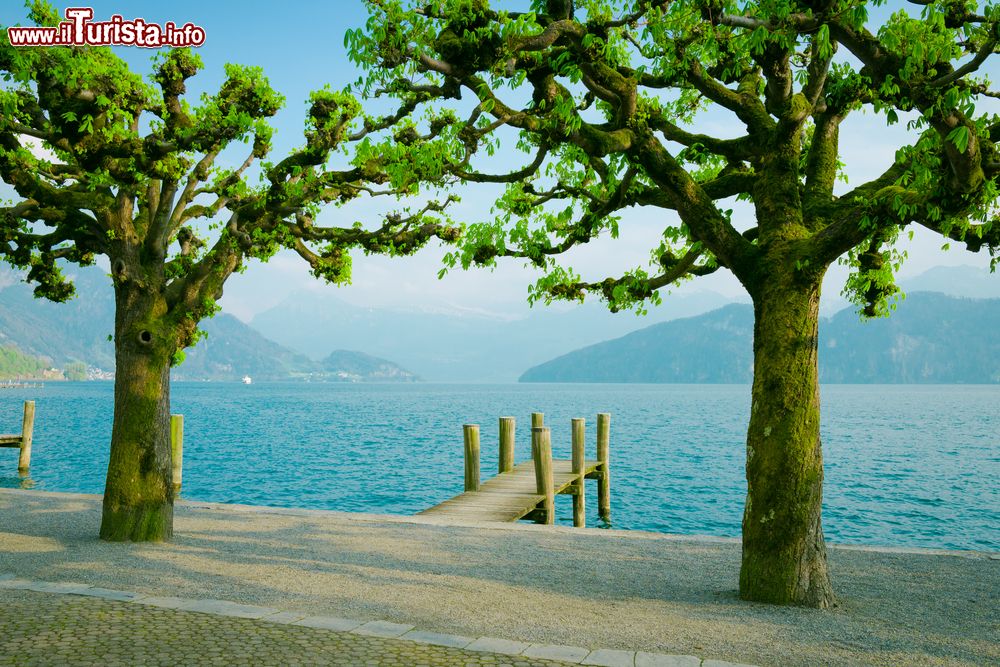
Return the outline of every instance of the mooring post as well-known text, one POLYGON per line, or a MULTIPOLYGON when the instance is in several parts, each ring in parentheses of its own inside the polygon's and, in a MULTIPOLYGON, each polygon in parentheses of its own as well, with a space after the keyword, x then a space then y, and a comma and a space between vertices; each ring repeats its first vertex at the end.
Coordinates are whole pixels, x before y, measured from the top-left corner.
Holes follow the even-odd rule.
POLYGON ((531 424, 532 428, 539 428, 544 427, 544 414, 539 412, 533 412, 531 415, 531 424))
POLYGON ((544 524, 554 524, 554 486, 552 472, 552 463, 550 429, 543 427, 532 427, 532 456, 534 464, 536 483, 536 493, 544 496, 543 504, 544 524))
POLYGON ((465 472, 464 491, 479 491, 480 485, 480 448, 479 425, 475 424, 467 424, 463 426, 465 461, 465 472))
POLYGON ((180 492, 182 484, 183 454, 184 422, 184 417, 180 414, 171 414, 170 419, 171 455, 172 465, 172 480, 173 490, 176 495, 180 492))
POLYGON ((576 492, 573 496, 573 513, 574 527, 585 527, 585 480, 584 476, 585 462, 585 418, 573 418, 572 423, 572 472, 578 476, 576 484, 576 492))
POLYGON ((35 414, 35 401, 24 401, 22 429, 18 465, 18 473, 25 474, 29 473, 33 435, 33 430, 35 414))
POLYGON ((499 447, 498 470, 501 474, 512 470, 514 466, 515 428, 515 417, 499 417, 499 447))
POLYGON ((597 418, 597 456, 602 473, 598 479, 598 512, 600 517, 606 520, 610 519, 610 464, 609 450, 610 428, 610 413, 598 413, 597 418))

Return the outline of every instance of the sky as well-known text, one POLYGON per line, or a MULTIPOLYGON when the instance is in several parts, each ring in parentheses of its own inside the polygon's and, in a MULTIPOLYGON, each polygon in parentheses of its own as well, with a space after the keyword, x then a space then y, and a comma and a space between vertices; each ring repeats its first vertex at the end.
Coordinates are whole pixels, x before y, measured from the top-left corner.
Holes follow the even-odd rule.
MULTIPOLYGON (((182 0, 164 2, 90 0, 95 20, 107 20, 113 13, 161 24, 171 20, 179 25, 190 21, 206 29, 206 42, 198 49, 206 68, 189 83, 190 97, 218 88, 226 62, 261 66, 274 88, 286 97, 286 106, 275 119, 275 156, 302 143, 302 125, 309 92, 328 84, 337 90, 360 75, 347 59, 343 41, 345 30, 363 26, 368 14, 360 0, 273 3, 269 1, 213 2, 182 0)), ((352 285, 340 287, 327 286, 309 275, 303 260, 291 253, 280 253, 265 266, 253 261, 245 273, 231 277, 222 302, 225 310, 245 320, 301 290, 330 290, 343 301, 372 307, 510 316, 525 314, 527 288, 539 275, 515 260, 504 261, 496 270, 453 271, 438 280, 444 250, 432 245, 411 258, 395 258, 355 256, 352 285)), ((565 255, 565 262, 589 280, 599 280, 645 264, 672 213, 634 208, 623 213, 620 238, 596 240, 565 255)), ((842 158, 847 163, 848 189, 880 174, 891 163, 896 148, 906 141, 905 122, 888 128, 879 116, 852 114, 841 128, 842 158)), ((988 266, 988 255, 967 253, 955 244, 951 250, 942 250, 942 238, 917 228, 913 240, 901 246, 910 255, 899 277, 917 275, 936 265, 988 266)), ((734 299, 747 300, 746 294, 732 275, 724 270, 684 285, 676 292, 716 291, 734 299)), ((462 203, 451 210, 457 220, 474 221, 488 216, 493 189, 465 190, 462 203)), ((323 213, 331 222, 373 221, 381 207, 355 204, 323 213)), ((123 46, 115 49, 136 71, 149 72, 150 50, 123 46)), ((706 117, 699 131, 731 134, 736 130, 731 117, 716 114, 706 117)), ((25 12, 15 0, 6 0, 0 7, 0 25, 25 23, 25 12)), ((842 291, 846 270, 834 265, 823 288, 826 300, 842 291)), ((749 227, 751 209, 735 207, 735 221, 749 227)), ((995 78, 1000 64, 995 56, 987 71, 995 78)), ((504 3, 517 9, 527 2, 504 3)), ((665 295, 663 308, 670 308, 669 295, 665 295)), ((891 10, 907 3, 890 2, 891 10)), ((60 12, 68 5, 55 3, 60 12)))

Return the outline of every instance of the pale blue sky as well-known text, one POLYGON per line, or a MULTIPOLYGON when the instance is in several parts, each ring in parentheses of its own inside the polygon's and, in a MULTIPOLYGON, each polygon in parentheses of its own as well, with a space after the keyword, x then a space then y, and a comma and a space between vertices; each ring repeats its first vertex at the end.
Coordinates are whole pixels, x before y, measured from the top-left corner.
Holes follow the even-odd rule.
MULTIPOLYGON (((363 25, 367 14, 359 1, 273 3, 256 0, 235 3, 181 0, 168 3, 100 0, 85 3, 94 8, 96 21, 116 13, 157 23, 190 21, 206 29, 206 42, 199 50, 206 68, 191 84, 192 94, 218 88, 225 62, 262 66, 274 87, 286 97, 286 107, 276 119, 275 156, 300 143, 302 123, 308 92, 327 83, 338 89, 359 75, 346 58, 342 41, 346 29, 363 25)), ((436 278, 442 251, 431 247, 411 258, 355 257, 353 286, 337 288, 323 286, 309 276, 297 255, 280 254, 267 266, 254 265, 243 275, 234 276, 227 286, 223 307, 244 319, 275 304, 291 292, 303 289, 335 289, 338 297, 357 304, 424 309, 491 312, 509 314, 524 312, 527 285, 534 280, 535 272, 509 261, 495 271, 452 272, 443 281, 436 278)), ((588 279, 600 279, 644 263, 664 227, 665 212, 626 211, 622 221, 621 239, 596 241, 573 252, 566 261, 588 279)), ((906 135, 902 124, 887 128, 880 118, 858 114, 850 117, 841 131, 843 155, 852 186, 880 173, 891 162, 893 154, 906 135)), ((905 245, 911 257, 901 274, 911 275, 941 264, 988 265, 988 257, 958 250, 940 251, 942 241, 932 234, 917 232, 914 242, 905 245)), ((489 214, 490 191, 469 191, 454 213, 470 221, 489 214)), ((684 292, 707 289, 742 297, 742 288, 724 271, 683 287, 684 292)), ((118 48, 117 52, 139 71, 148 72, 150 51, 137 48, 118 48)), ((6 0, 0 10, 0 24, 24 23, 24 12, 17 1, 6 0)), ((329 211, 327 216, 350 215, 351 219, 373 217, 379 207, 353 206, 344 211, 329 211)), ((836 297, 843 284, 844 270, 834 267, 827 282, 825 299, 836 297)), ((725 130, 726 116, 708 116, 702 131, 725 130)), ((989 71, 999 72, 996 57, 989 71)), ((737 218, 749 212, 737 209, 737 218)))

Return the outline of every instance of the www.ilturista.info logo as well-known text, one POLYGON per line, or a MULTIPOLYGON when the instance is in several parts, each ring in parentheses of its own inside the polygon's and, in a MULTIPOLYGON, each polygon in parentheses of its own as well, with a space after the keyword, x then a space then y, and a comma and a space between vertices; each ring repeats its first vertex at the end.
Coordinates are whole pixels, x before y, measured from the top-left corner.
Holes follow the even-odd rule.
POLYGON ((64 13, 66 20, 53 27, 7 27, 9 43, 14 47, 33 46, 74 46, 92 45, 136 46, 147 48, 201 46, 205 41, 206 34, 203 28, 189 22, 179 27, 173 22, 166 22, 163 26, 140 19, 126 20, 120 15, 113 15, 109 21, 92 22, 93 9, 89 7, 69 7, 64 13))

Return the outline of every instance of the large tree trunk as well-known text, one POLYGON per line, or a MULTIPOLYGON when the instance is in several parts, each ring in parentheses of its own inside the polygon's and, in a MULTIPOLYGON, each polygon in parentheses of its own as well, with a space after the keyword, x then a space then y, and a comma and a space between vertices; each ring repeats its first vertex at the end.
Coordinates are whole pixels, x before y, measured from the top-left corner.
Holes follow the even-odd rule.
POLYGON ((169 439, 169 376, 173 345, 163 316, 166 309, 158 290, 129 280, 116 280, 116 315, 115 332, 116 366, 114 417, 100 537, 112 541, 159 541, 172 537, 173 495, 171 480, 171 455, 169 439))
POLYGON ((748 492, 743 522, 743 548, 739 595, 745 600, 826 608, 835 602, 828 574, 821 518, 823 467, 820 438, 820 409, 817 358, 818 316, 821 276, 806 280, 796 271, 783 275, 770 273, 752 293, 755 307, 754 368, 751 416, 747 441, 747 467, 748 492))

